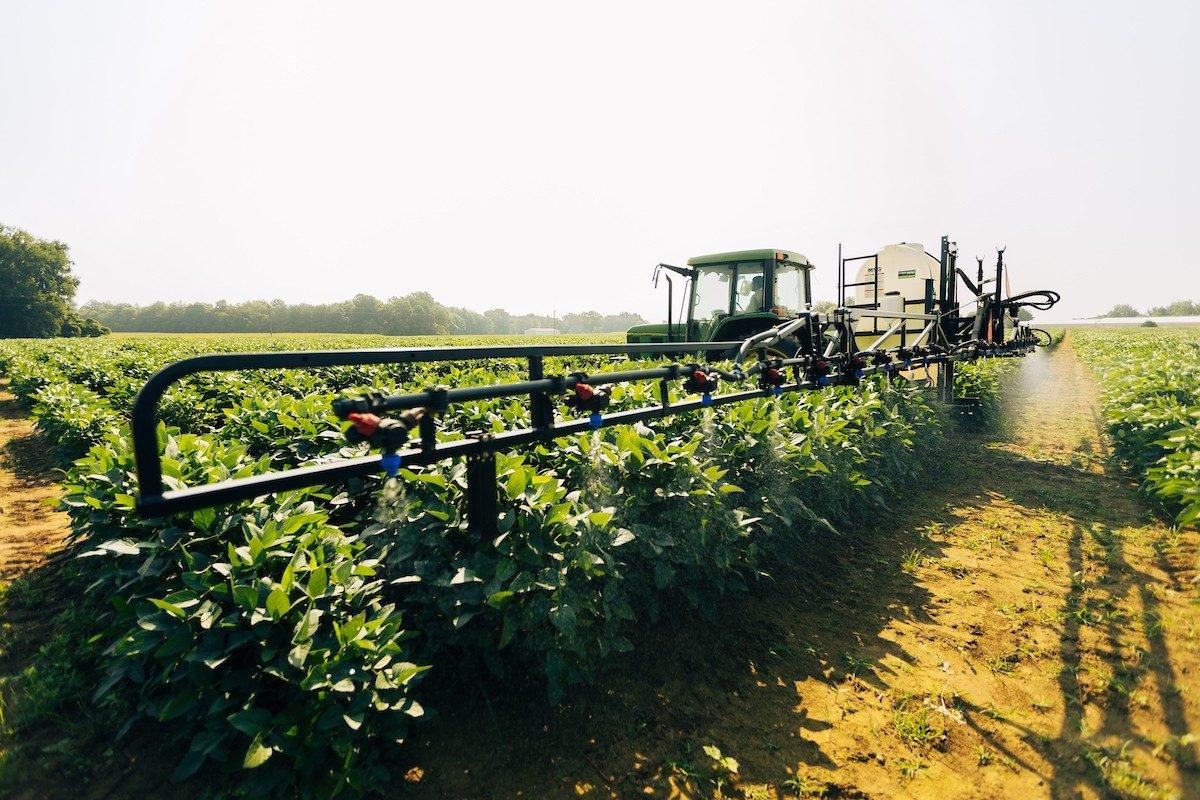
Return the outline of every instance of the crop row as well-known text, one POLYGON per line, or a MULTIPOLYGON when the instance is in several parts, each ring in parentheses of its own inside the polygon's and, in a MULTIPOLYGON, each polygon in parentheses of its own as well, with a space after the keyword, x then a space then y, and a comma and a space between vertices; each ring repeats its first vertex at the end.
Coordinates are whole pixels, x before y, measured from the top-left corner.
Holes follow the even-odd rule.
MULTIPOLYGON (((75 579, 96 622, 78 648, 88 656, 96 696, 125 710, 129 722, 155 719, 187 746, 175 777, 185 779, 211 760, 240 773, 232 792, 318 797, 365 790, 385 778, 389 743, 403 742, 412 720, 421 716, 420 683, 429 668, 487 670, 500 682, 544 681, 552 701, 593 676, 608 657, 633 648, 636 628, 667 616, 707 614, 805 549, 836 544, 835 530, 883 515, 939 445, 942 423, 923 392, 905 382, 867 381, 862 385, 750 401, 643 425, 609 428, 498 456, 500 519, 496 538, 481 538, 465 522, 465 465, 456 460, 402 472, 397 482, 371 477, 340 486, 301 490, 163 519, 142 520, 133 513, 134 475, 127 417, 133 395, 151 371, 176 358, 215 350, 379 345, 385 342, 339 338, 260 342, 229 337, 0 344, 0 366, 39 424, 71 460, 63 501, 72 518, 75 579)), ((366 452, 345 442, 329 401, 347 392, 512 381, 523 367, 514 362, 479 362, 197 376, 167 392, 160 429, 164 475, 171 486, 191 485, 366 452)), ((441 438, 529 423, 525 403, 498 400, 471 404, 439 421, 441 438)), ((987 397, 996 388, 990 363, 964 367, 962 379, 987 397)), ((654 401, 648 389, 633 385, 614 388, 614 406, 627 409, 654 401)), ((612 364, 594 357, 546 364, 548 372, 597 371, 612 364)))
POLYGON ((1117 455, 1126 461, 1143 482, 1143 489, 1169 509, 1178 525, 1191 525, 1200 520, 1200 328, 1164 328, 1151 330, 1135 329, 1081 330, 1073 334, 1074 347, 1097 376, 1101 386, 1104 417, 1117 455))

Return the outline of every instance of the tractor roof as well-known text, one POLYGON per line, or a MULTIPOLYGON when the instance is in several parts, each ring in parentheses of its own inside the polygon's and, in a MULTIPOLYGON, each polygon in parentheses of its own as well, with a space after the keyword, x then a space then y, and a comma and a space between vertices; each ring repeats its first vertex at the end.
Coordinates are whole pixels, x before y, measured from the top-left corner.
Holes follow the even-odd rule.
POLYGON ((777 253, 782 253, 787 261, 800 265, 803 269, 812 269, 813 266, 806 257, 794 251, 775 249, 755 249, 729 252, 698 256, 690 258, 686 263, 690 266, 697 266, 732 263, 732 262, 774 259, 777 253))

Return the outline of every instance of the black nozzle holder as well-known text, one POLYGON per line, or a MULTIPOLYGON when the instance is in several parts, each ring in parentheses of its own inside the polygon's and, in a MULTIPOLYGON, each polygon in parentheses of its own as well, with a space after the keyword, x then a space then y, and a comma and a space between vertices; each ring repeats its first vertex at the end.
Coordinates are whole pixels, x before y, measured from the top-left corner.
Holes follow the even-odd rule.
POLYGON ((404 412, 397 418, 381 418, 373 413, 352 412, 347 415, 352 425, 345 431, 346 439, 353 443, 367 442, 374 448, 382 449, 385 453, 399 451, 407 441, 409 432, 420 423, 425 414, 425 408, 416 408, 404 412))

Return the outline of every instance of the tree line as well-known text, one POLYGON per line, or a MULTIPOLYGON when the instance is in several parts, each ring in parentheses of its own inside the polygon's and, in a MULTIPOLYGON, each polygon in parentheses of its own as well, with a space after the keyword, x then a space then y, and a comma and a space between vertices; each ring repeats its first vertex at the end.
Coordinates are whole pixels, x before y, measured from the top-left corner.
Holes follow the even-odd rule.
POLYGON ((514 315, 500 308, 480 313, 469 309, 444 306, 424 291, 382 301, 364 293, 346 301, 323 304, 288 304, 281 300, 236 303, 160 302, 144 305, 92 301, 75 311, 74 297, 79 280, 72 275, 68 246, 62 242, 37 238, 25 231, 0 225, 0 338, 42 338, 60 336, 96 336, 111 332, 214 333, 365 333, 390 335, 519 334, 531 328, 553 329, 566 333, 598 333, 623 331, 646 320, 634 313, 604 315, 591 311, 556 317, 536 314, 514 315))
POLYGON ((1100 316, 1105 318, 1150 316, 1151 317, 1200 316, 1200 302, 1185 300, 1179 300, 1168 305, 1153 307, 1144 313, 1128 304, 1119 304, 1100 316))
POLYGON ((617 332, 647 321, 633 312, 605 316, 593 311, 571 313, 558 317, 532 314, 516 315, 499 308, 480 313, 466 308, 443 306, 425 291, 384 300, 362 293, 349 300, 324 304, 288 304, 281 300, 207 303, 158 302, 148 305, 92 301, 82 306, 79 313, 93 317, 115 331, 177 333, 366 333, 390 335, 520 334, 532 328, 552 329, 565 333, 594 333, 617 332))

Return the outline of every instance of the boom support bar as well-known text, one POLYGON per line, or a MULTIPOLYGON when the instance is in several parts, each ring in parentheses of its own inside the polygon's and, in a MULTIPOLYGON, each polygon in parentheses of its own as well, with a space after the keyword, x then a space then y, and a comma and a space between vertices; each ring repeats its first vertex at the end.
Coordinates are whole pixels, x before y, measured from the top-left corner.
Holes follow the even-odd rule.
MULTIPOLYGON (((219 354, 198 356, 170 364, 153 375, 138 394, 133 405, 131 427, 139 486, 138 510, 145 516, 188 510, 277 491, 328 482, 333 483, 378 470, 379 457, 339 462, 335 465, 309 466, 221 484, 213 489, 235 484, 232 495, 205 494, 205 486, 170 492, 164 491, 156 431, 158 404, 168 387, 188 376, 207 372, 379 365, 498 358, 526 358, 539 372, 544 357, 582 355, 626 355, 717 351, 729 353, 741 345, 741 341, 704 343, 670 344, 564 345, 445 348, 389 348, 337 351, 219 354), (200 503, 186 498, 206 497, 200 503)), ((540 395, 556 387, 552 379, 525 382, 523 391, 507 391, 509 384, 453 390, 456 401, 523 394, 540 395)), ((434 390, 402 398, 394 409, 417 407, 409 399, 430 400, 434 390)), ((572 377, 560 378, 563 388, 576 382, 572 377)), ((458 453, 452 450, 444 458, 458 453)))

